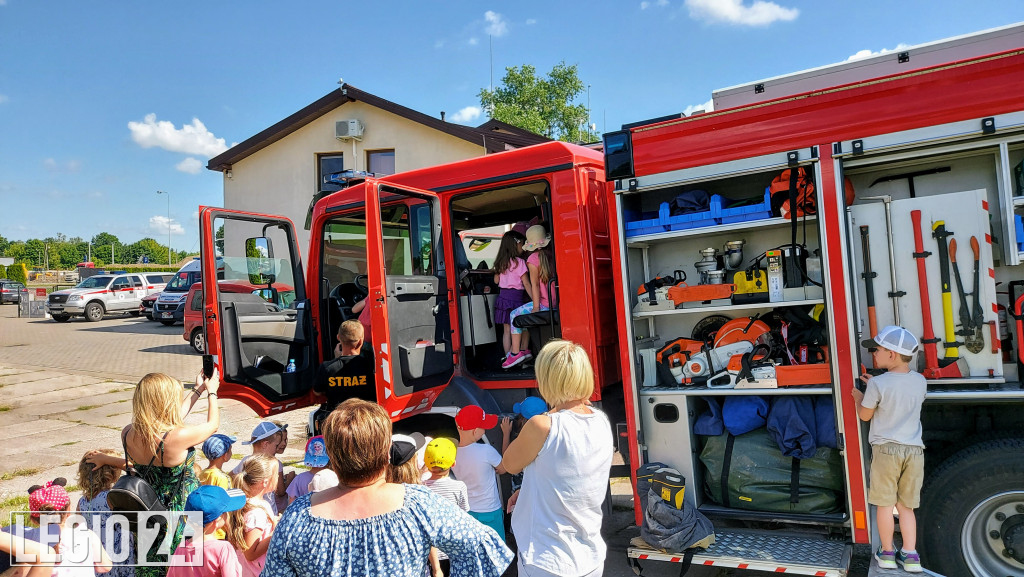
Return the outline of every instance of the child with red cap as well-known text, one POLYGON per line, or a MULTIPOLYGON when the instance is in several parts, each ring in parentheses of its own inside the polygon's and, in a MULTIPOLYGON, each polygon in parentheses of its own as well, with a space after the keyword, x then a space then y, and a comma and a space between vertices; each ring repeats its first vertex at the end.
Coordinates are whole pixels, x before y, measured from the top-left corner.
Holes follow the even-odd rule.
POLYGON ((62 560, 53 569, 53 577, 93 577, 97 573, 108 573, 112 567, 112 562, 105 550, 98 535, 92 531, 78 517, 79 523, 68 523, 71 514, 70 507, 70 497, 65 488, 67 481, 63 478, 58 478, 41 486, 34 486, 29 489, 29 506, 33 521, 50 524, 55 521, 60 526, 59 551, 62 560))
POLYGON ((488 414, 478 405, 469 405, 461 409, 457 414, 455 420, 460 436, 455 463, 452 469, 458 479, 467 485, 469 500, 469 514, 482 523, 492 528, 504 541, 505 535, 502 502, 497 479, 495 473, 504 475, 505 471, 501 464, 501 456, 496 449, 488 444, 479 442, 487 430, 493 428, 498 422, 498 415, 488 414))

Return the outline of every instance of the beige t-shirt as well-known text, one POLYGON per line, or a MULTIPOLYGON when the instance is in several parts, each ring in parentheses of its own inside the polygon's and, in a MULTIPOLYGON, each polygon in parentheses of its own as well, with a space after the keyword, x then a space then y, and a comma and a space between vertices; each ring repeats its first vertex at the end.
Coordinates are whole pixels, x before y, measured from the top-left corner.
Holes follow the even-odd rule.
POLYGON ((870 445, 880 445, 886 443, 893 443, 924 448, 922 437, 921 410, 927 390, 927 383, 922 375, 914 371, 906 373, 884 373, 868 380, 862 404, 866 408, 876 410, 870 422, 869 441, 870 445))

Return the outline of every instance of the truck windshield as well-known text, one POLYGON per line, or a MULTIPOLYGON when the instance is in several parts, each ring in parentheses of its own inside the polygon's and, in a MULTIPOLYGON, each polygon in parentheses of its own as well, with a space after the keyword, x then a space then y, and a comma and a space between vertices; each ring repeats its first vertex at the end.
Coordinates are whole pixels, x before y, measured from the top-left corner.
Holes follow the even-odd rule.
POLYGON ((78 288, 88 289, 95 288, 105 288, 109 283, 112 277, 104 276, 93 276, 82 281, 75 287, 78 288))
POLYGON ((199 279, 199 272, 179 272, 174 277, 166 286, 164 290, 170 292, 187 292, 193 283, 197 282, 199 279))

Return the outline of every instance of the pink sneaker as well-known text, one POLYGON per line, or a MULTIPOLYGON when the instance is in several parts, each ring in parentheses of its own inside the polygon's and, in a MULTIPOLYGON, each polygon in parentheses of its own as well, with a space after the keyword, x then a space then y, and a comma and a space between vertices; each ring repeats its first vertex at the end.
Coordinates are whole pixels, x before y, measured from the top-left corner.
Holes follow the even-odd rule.
POLYGON ((502 365, 502 369, 509 369, 533 357, 532 355, 528 350, 523 350, 516 354, 512 354, 506 358, 502 365))

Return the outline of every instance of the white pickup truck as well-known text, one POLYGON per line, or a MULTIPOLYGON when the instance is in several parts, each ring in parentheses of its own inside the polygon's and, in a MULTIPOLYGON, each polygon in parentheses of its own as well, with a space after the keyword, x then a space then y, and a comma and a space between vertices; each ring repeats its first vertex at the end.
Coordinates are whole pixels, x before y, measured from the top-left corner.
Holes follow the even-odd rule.
POLYGON ((103 274, 87 278, 73 288, 54 292, 49 295, 46 307, 48 312, 56 322, 65 322, 74 316, 83 316, 90 322, 100 321, 106 313, 127 312, 133 316, 138 316, 141 299, 152 292, 159 292, 164 287, 158 287, 148 282, 143 274, 103 274))

